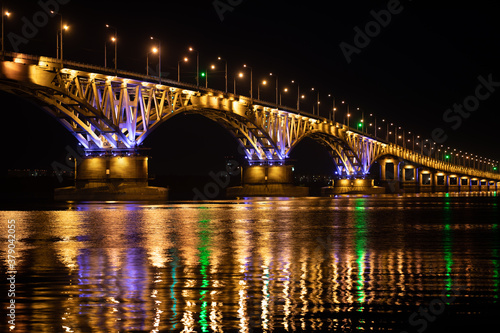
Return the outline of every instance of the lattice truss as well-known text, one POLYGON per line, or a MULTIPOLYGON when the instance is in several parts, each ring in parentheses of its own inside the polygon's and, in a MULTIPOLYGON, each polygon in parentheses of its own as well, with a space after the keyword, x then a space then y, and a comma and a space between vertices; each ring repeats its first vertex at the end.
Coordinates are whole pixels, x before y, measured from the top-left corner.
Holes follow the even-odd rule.
POLYGON ((348 147, 352 149, 356 156, 359 158, 360 168, 355 170, 357 174, 358 173, 366 174, 373 163, 381 156, 387 153, 386 144, 365 136, 359 134, 348 130, 345 134, 345 142, 347 143, 348 147))
POLYGON ((48 89, 36 89, 36 97, 44 103, 46 109, 59 119, 62 124, 73 133, 80 143, 87 149, 133 149, 140 145, 152 130, 171 117, 183 112, 201 114, 217 122, 228 130, 241 143, 250 162, 265 162, 282 161, 287 158, 292 148, 305 137, 309 136, 328 147, 340 174, 353 175, 366 173, 370 165, 381 152, 381 145, 360 135, 343 135, 332 130, 333 125, 326 125, 317 119, 273 108, 254 105, 246 98, 235 99, 227 96, 198 92, 146 82, 64 69, 56 74, 48 89))
POLYGON ((88 150, 97 149, 134 148, 141 144, 153 129, 171 117, 183 112, 201 114, 217 122, 229 130, 240 142, 250 160, 279 160, 283 158, 282 140, 275 140, 279 137, 283 137, 283 130, 268 125, 269 119, 265 112, 253 112, 244 98, 239 100, 209 93, 202 93, 178 88, 102 75, 85 73, 64 69, 54 77, 49 89, 36 89, 36 97, 44 103, 46 109, 59 119, 62 124, 75 135, 79 142, 88 150))

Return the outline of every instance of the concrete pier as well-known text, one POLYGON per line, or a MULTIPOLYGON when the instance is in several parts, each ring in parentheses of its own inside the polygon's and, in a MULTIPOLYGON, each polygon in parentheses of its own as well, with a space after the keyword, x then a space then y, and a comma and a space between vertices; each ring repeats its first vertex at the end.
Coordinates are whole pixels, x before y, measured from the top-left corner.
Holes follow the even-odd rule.
POLYGON ((339 179, 334 181, 333 186, 325 187, 322 188, 322 195, 352 194, 381 194, 386 193, 386 189, 384 187, 374 186, 374 180, 370 179, 339 179))
POLYGON ((73 201, 131 201, 154 200, 166 200, 168 196, 168 188, 154 187, 148 186, 148 158, 144 156, 98 156, 83 158, 76 168, 75 186, 55 189, 55 200, 73 201))
POLYGON ((293 186, 293 173, 291 165, 256 165, 243 167, 242 174, 242 185, 240 186, 228 188, 225 195, 229 198, 241 197, 258 196, 296 197, 307 196, 309 193, 309 187, 293 186))

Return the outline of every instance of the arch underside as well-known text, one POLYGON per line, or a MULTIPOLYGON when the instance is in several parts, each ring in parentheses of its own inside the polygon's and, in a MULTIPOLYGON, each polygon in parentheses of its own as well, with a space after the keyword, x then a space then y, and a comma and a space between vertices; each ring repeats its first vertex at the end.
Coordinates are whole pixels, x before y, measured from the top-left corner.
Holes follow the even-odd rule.
POLYGON ((304 135, 303 137, 309 137, 311 138, 328 149, 329 154, 330 154, 337 169, 336 173, 340 176, 362 176, 366 173, 357 154, 351 149, 347 143, 339 138, 320 132, 311 132, 304 135))

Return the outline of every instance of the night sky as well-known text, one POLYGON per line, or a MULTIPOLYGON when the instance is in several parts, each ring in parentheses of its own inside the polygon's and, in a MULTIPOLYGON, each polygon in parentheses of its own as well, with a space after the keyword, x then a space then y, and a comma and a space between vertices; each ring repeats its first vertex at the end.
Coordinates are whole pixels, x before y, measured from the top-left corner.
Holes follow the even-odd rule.
MULTIPOLYGON (((435 128, 442 128, 447 137, 442 144, 499 161, 497 113, 500 102, 500 75, 498 39, 500 28, 495 2, 453 3, 453 7, 416 1, 244 1, 144 1, 136 2, 59 0, 67 3, 59 6, 65 22, 71 26, 64 36, 64 59, 99 65, 104 65, 104 44, 115 32, 105 28, 105 23, 116 27, 118 34, 118 68, 141 73, 146 73, 146 55, 154 44, 148 37, 154 36, 162 41, 162 76, 177 80, 177 61, 191 55, 190 64, 183 65, 182 80, 195 84, 195 57, 187 51, 190 45, 200 52, 200 68, 208 68, 220 56, 228 60, 229 72, 229 90, 232 91, 233 76, 245 63, 253 68, 254 98, 257 93, 257 82, 268 77, 269 72, 278 73, 281 88, 289 87, 292 92, 283 95, 283 104, 294 107, 296 103, 296 88, 289 83, 296 79, 306 97, 300 108, 310 112, 317 95, 310 92, 311 87, 319 88, 323 117, 333 101, 325 96, 332 92, 339 106, 344 99, 354 111, 357 106, 367 114, 374 113, 379 121, 384 118, 428 139, 435 128), (485 96, 465 118, 448 110, 456 104, 473 101, 478 85, 485 80, 491 84, 478 90, 485 96), (372 37, 362 38, 357 31, 367 29, 372 37), (349 64, 340 46, 351 50, 349 64), (442 119, 447 114, 456 118, 442 119), (219 14, 213 4, 219 5, 219 14)), ((150 168, 157 174, 205 174, 211 170, 218 170, 226 155, 237 155, 237 145, 232 137, 216 124, 197 116, 180 116, 162 126, 146 140, 145 145, 152 148, 150 168)), ((0 92, 5 155, 3 168, 50 168, 51 161, 63 159, 66 154, 65 145, 76 146, 76 140, 53 119, 34 106, 15 97, 0 92)), ((39 28, 34 36, 18 46, 18 51, 22 53, 56 56, 56 34, 60 18, 56 16, 39 28)), ((5 33, 21 35, 25 20, 32 22, 35 14, 43 9, 37 1, 4 1, 5 7, 13 13, 5 22, 5 33)), ((327 172, 331 165, 324 149, 312 142, 304 141, 292 154, 297 163, 312 172, 327 172)), ((223 73, 209 73, 209 87, 224 90, 223 73)), ((275 89, 273 84, 261 89, 261 98, 274 102, 275 89)), ((248 79, 238 82, 238 93, 248 92, 248 79)), ((108 66, 112 66, 113 47, 108 44, 108 66)), ((6 51, 14 51, 14 47, 7 37, 6 51)), ((156 56, 150 56, 153 69, 157 63, 156 56)), ((346 108, 340 108, 339 115, 343 117, 346 108)), ((362 115, 354 113, 354 119, 362 115)))

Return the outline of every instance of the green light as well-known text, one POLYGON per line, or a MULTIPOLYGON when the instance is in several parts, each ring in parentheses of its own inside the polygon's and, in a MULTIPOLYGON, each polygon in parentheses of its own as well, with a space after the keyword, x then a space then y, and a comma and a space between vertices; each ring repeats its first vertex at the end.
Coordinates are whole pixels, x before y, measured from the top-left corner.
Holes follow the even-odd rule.
POLYGON ((445 158, 448 159, 450 158, 450 155, 445 155, 445 158))
POLYGON ((361 123, 362 122, 358 123, 358 127, 362 127, 364 125, 361 123))
POLYGON ((206 75, 206 73, 205 72, 201 72, 200 75, 201 77, 205 77, 206 75))

